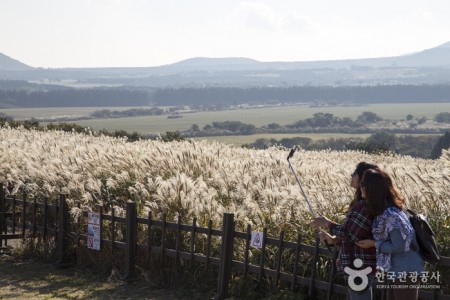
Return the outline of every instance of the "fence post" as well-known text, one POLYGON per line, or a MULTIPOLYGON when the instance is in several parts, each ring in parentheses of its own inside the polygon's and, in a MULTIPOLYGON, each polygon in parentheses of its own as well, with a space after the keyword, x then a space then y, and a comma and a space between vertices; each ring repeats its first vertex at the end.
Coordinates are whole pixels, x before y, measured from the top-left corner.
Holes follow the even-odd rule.
POLYGON ((316 265, 318 257, 319 248, 320 238, 318 237, 316 237, 314 251, 313 257, 312 270, 310 280, 309 290, 308 293, 308 297, 311 298, 313 297, 314 287, 314 281, 317 270, 316 265))
POLYGON ((219 268, 218 281, 218 287, 216 299, 221 300, 227 298, 228 291, 228 287, 231 273, 231 267, 233 255, 234 231, 234 214, 225 213, 223 217, 223 224, 221 246, 221 255, 219 268))
POLYGON ((3 183, 0 183, 0 248, 3 247, 3 238, 1 237, 4 232, 6 235, 6 227, 4 227, 4 219, 5 211, 4 199, 5 195, 3 187, 3 183))
POLYGON ((64 194, 60 194, 59 200, 58 221, 57 244, 57 252, 58 256, 57 265, 60 267, 64 267, 67 265, 68 261, 69 237, 68 239, 69 229, 69 215, 68 206, 66 201, 66 197, 64 194))
POLYGON ((135 262, 137 234, 137 216, 136 203, 130 200, 126 204, 126 237, 125 260, 125 279, 132 279, 135 275, 135 262))

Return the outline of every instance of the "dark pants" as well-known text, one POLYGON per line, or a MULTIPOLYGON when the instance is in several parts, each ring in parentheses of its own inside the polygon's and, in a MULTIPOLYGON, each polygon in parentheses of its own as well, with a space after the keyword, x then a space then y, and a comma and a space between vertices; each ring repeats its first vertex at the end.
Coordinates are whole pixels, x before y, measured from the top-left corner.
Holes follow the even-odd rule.
POLYGON ((369 274, 368 277, 368 284, 367 288, 362 291, 357 292, 353 291, 350 287, 348 290, 347 299, 350 300, 372 300, 373 296, 372 283, 374 279, 374 274, 369 274))
POLYGON ((420 279, 417 280, 417 282, 413 283, 410 278, 406 278, 406 282, 399 282, 399 280, 393 281, 395 282, 390 282, 389 285, 387 292, 387 299, 390 300, 413 300, 418 299, 419 281, 420 279))

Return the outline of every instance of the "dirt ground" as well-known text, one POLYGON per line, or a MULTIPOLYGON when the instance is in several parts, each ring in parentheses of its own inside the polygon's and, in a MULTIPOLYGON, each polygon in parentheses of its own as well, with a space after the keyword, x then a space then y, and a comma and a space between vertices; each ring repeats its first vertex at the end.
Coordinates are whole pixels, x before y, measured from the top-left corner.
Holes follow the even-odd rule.
POLYGON ((0 299, 119 299, 152 299, 156 300, 169 299, 200 299, 204 300, 212 298, 205 295, 196 294, 195 291, 187 291, 169 290, 163 289, 145 280, 139 280, 132 282, 126 283, 110 276, 103 274, 94 274, 86 270, 74 267, 63 269, 58 268, 53 264, 47 264, 26 260, 27 261, 15 259, 8 255, 0 255, 0 299))

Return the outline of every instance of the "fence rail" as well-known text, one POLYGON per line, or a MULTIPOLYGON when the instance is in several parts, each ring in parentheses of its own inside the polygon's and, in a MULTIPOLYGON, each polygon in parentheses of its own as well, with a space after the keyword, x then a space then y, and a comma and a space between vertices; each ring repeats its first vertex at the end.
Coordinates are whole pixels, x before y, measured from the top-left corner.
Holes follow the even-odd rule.
MULTIPOLYGON (((206 227, 198 227, 194 218, 191 225, 181 223, 181 218, 176 222, 168 222, 164 213, 161 220, 154 220, 150 212, 147 217, 137 216, 136 203, 129 201, 126 207, 126 217, 116 216, 113 209, 110 214, 105 214, 99 207, 101 235, 101 249, 110 249, 113 254, 118 250, 124 253, 124 269, 125 278, 133 278, 136 274, 136 257, 142 254, 159 256, 163 267, 165 263, 165 257, 173 258, 177 271, 181 261, 187 261, 191 266, 194 262, 204 264, 207 271, 212 265, 218 267, 217 288, 217 299, 227 298, 231 275, 237 272, 245 278, 251 274, 257 275, 260 285, 269 277, 274 288, 282 282, 293 291, 300 286, 307 290, 308 295, 312 297, 319 289, 329 300, 334 294, 345 295, 348 288, 334 282, 336 273, 335 262, 337 255, 336 246, 331 254, 326 248, 321 248, 317 238, 314 246, 302 244, 302 237, 299 233, 296 242, 284 240, 284 234, 282 230, 278 238, 268 237, 265 228, 260 252, 259 265, 249 260, 251 232, 251 228, 248 224, 245 232, 235 230, 234 214, 224 214, 223 218, 222 229, 213 229, 211 220, 206 227), (324 257, 332 262, 328 274, 328 282, 318 278, 316 267, 319 257, 324 257), (310 255, 311 265, 308 276, 299 275, 300 256, 305 253, 310 255), (206 235, 206 245, 204 253, 200 253, 195 247, 199 234, 206 235), (290 270, 283 269, 283 255, 287 250, 293 258, 293 265, 290 270), (271 266, 266 261, 265 251, 268 246, 276 249, 271 266), (220 249, 212 249, 212 238, 220 239, 220 249), (124 235, 122 239, 117 238, 117 230, 119 226, 123 229, 124 235), (236 244, 245 245, 243 252, 237 253, 236 244), (138 226, 141 227, 140 236, 144 235, 145 239, 138 241, 138 226), (190 235, 184 244, 180 241, 183 234, 190 235), (155 233, 159 229, 158 243, 155 244, 155 233), (169 242, 169 234, 175 241, 169 242), (244 259, 235 259, 236 255, 244 259), (107 238, 104 233, 109 233, 107 238)), ((87 240, 86 228, 82 228, 87 221, 88 211, 83 211, 79 220, 74 220, 69 214, 65 196, 61 194, 58 200, 50 204, 47 198, 42 202, 26 199, 26 194, 22 200, 15 197, 6 197, 0 184, 0 246, 6 245, 9 239, 42 237, 46 238, 53 237, 55 241, 58 265, 64 265, 70 261, 67 255, 70 243, 76 237, 77 247, 83 247, 82 242, 87 240), (78 232, 74 232, 75 227, 78 232)), ((450 295, 440 293, 435 290, 419 290, 419 297, 423 299, 443 299, 450 300, 450 295)), ((450 267, 450 257, 442 257, 439 266, 450 267)), ((160 272, 165 272, 162 266, 160 272)))

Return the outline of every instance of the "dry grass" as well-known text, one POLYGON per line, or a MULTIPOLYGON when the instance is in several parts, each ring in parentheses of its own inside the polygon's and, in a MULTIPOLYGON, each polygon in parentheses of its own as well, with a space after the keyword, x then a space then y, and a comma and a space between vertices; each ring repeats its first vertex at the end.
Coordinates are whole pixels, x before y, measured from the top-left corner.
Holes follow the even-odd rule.
MULTIPOLYGON (((298 231, 309 231, 308 221, 311 216, 296 181, 289 168, 286 159, 289 150, 276 148, 257 150, 230 147, 219 143, 203 141, 164 142, 147 140, 129 143, 124 139, 58 132, 41 132, 19 129, 1 128, 0 133, 0 182, 14 187, 7 193, 30 197, 50 197, 55 200, 60 193, 65 193, 73 216, 79 215, 80 209, 90 210, 99 204, 107 208, 116 207, 116 215, 120 214, 128 199, 136 199, 139 215, 146 215, 151 210, 156 219, 164 212, 168 212, 168 221, 175 221, 181 214, 183 223, 190 224, 195 216, 199 226, 206 227, 209 219, 213 219, 213 227, 219 228, 224 212, 234 212, 237 230, 243 230, 248 223, 254 231, 267 226, 269 236, 278 236, 281 230, 286 230, 285 240, 295 240, 298 231)), ((428 216, 437 233, 442 255, 449 256, 450 217, 450 151, 445 151, 439 160, 429 160, 393 155, 370 155, 362 152, 310 151, 299 150, 291 160, 313 205, 317 211, 338 221, 342 218, 353 193, 349 185, 351 172, 359 161, 369 161, 377 164, 393 176, 394 181, 401 193, 406 199, 409 207, 428 216)), ((67 276, 49 265, 42 275, 32 275, 40 280, 34 284, 28 275, 19 275, 15 271, 27 269, 29 264, 1 262, 1 286, 5 286, 0 295, 38 297, 42 293, 48 297, 105 299, 110 295, 132 299, 129 285, 111 282, 79 269, 71 270, 67 276)), ((147 293, 149 288, 147 284, 143 289, 147 293)))
POLYGON ((45 264, 33 261, 23 261, 10 258, 6 256, 0 256, 0 299, 31 299, 35 300, 46 299, 141 299, 152 299, 156 300, 177 299, 204 299, 209 295, 202 295, 193 291, 179 290, 168 290, 160 288, 147 281, 139 280, 128 283, 117 280, 113 280, 105 274, 94 274, 91 270, 78 268, 59 269, 52 264, 45 264))
MULTIPOLYGON (((238 229, 244 229, 248 223, 255 229, 269 228, 269 235, 278 235, 281 228, 291 233, 305 227, 309 216, 307 207, 300 190, 288 166, 286 149, 272 148, 265 150, 256 150, 231 147, 220 143, 201 141, 165 142, 148 140, 129 143, 124 139, 58 132, 42 132, 5 128, 0 130, 0 183, 15 185, 12 194, 25 192, 28 197, 39 197, 48 196, 56 199, 59 193, 65 193, 74 216, 79 213, 78 207, 89 210, 99 204, 107 208, 115 207, 118 215, 128 199, 137 200, 139 214, 146 215, 151 210, 156 218, 163 212, 168 212, 168 220, 175 221, 180 214, 184 223, 191 223, 196 216, 200 226, 206 226, 209 219, 213 219, 213 227, 219 227, 224 212, 234 212, 238 229)), ((450 213, 450 154, 446 150, 439 160, 429 160, 393 155, 370 155, 362 152, 312 151, 299 150, 291 160, 315 209, 335 219, 342 217, 353 193, 349 185, 350 175, 358 161, 370 161, 379 165, 392 175, 397 186, 411 208, 433 217, 437 232, 448 235, 448 217, 450 213)))

